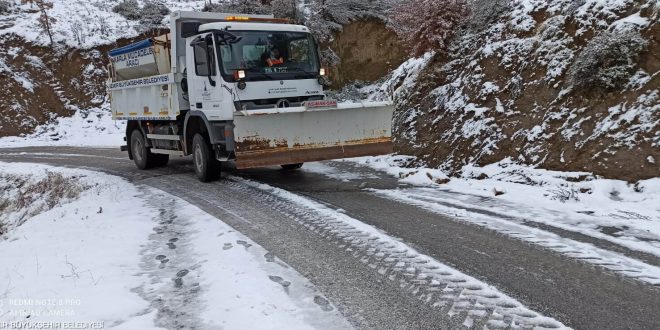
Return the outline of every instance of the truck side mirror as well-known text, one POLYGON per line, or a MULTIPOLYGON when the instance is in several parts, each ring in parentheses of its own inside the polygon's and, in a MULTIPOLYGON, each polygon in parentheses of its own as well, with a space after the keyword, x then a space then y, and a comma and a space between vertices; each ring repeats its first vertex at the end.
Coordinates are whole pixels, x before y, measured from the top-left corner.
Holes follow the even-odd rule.
POLYGON ((215 71, 215 57, 213 43, 213 39, 210 34, 206 36, 205 41, 207 56, 207 62, 208 74, 209 72, 208 78, 210 85, 214 87, 216 86, 216 82, 212 79, 212 76, 215 71))
POLYGON ((198 38, 189 44, 194 48, 195 67, 195 71, 198 76, 207 76, 208 79, 211 86, 216 86, 216 82, 211 78, 215 73, 215 59, 213 55, 212 39, 208 38, 202 39, 198 38), (200 71, 202 65, 206 65, 206 72, 202 73, 200 71), (206 62, 204 64, 202 60, 206 62), (203 57, 201 56, 203 53, 203 57))

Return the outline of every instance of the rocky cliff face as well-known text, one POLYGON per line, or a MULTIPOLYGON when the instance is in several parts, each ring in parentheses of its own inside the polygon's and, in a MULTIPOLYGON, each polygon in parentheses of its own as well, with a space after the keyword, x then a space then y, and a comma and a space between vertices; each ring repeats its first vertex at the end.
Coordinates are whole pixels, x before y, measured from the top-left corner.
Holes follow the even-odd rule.
POLYGON ((0 136, 12 136, 31 132, 38 125, 46 122, 58 116, 68 116, 79 110, 102 105, 105 100, 105 86, 104 81, 107 76, 104 57, 107 47, 81 51, 73 49, 54 51, 48 47, 31 44, 16 36, 2 36, 0 40, 0 85, 4 91, 0 95, 0 136))
POLYGON ((322 46, 322 50, 331 49, 340 59, 339 64, 331 69, 331 77, 335 88, 340 88, 353 81, 361 81, 372 82, 380 79, 399 66, 407 57, 407 50, 401 46, 395 33, 388 29, 382 21, 375 19, 353 21, 344 26, 340 32, 336 34, 332 41, 322 46))
POLYGON ((530 0, 496 1, 478 11, 457 37, 447 53, 427 54, 427 58, 414 60, 416 70, 410 70, 404 65, 388 83, 397 87, 397 147, 400 152, 417 156, 424 164, 455 172, 469 162, 483 165, 507 158, 549 169, 593 172, 606 177, 633 180, 660 176, 660 42, 659 6, 656 0, 581 0, 530 0))

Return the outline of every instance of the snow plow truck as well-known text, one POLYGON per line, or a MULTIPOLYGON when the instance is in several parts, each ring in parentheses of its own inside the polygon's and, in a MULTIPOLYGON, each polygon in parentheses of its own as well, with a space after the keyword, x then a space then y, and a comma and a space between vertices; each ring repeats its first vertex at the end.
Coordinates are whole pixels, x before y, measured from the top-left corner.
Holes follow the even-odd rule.
POLYGON ((299 168, 306 162, 392 153, 391 127, 393 107, 389 102, 338 103, 325 97, 324 86, 328 85, 327 70, 320 66, 318 47, 308 28, 266 15, 247 15, 199 12, 172 12, 169 33, 110 51, 108 91, 113 119, 127 121, 125 145, 121 147, 140 170, 167 165, 170 156, 192 156, 195 171, 199 179, 205 182, 219 178, 221 162, 234 162, 237 169, 279 165, 286 169, 299 168))

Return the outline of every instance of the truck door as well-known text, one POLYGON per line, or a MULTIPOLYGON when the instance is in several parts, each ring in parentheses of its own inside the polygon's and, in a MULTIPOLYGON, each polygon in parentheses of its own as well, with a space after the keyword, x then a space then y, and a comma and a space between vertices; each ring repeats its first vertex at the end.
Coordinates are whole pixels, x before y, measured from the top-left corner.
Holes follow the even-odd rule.
POLYGON ((203 111, 209 120, 215 120, 220 119, 221 89, 222 81, 218 73, 217 58, 212 33, 194 38, 191 42, 187 57, 188 77, 191 110, 203 111))

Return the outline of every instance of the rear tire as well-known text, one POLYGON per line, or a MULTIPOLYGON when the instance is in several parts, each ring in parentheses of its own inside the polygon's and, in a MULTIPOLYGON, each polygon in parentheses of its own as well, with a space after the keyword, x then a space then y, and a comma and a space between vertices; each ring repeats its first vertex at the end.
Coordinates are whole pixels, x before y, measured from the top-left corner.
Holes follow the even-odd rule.
POLYGON ((146 143, 143 135, 139 129, 134 129, 131 134, 130 141, 130 146, 133 159, 136 165, 139 169, 144 170, 149 169, 155 166, 156 160, 155 162, 156 155, 152 154, 150 150, 146 147, 146 143))
POLYGON ((201 182, 210 182, 218 179, 221 173, 220 162, 215 159, 213 151, 210 145, 207 141, 205 137, 200 134, 196 134, 193 140, 193 144, 192 148, 193 152, 193 157, 195 172, 201 182))
POLYGON ((296 170, 302 168, 303 164, 304 163, 298 163, 294 164, 289 164, 281 165, 282 169, 288 171, 292 170, 296 170))

